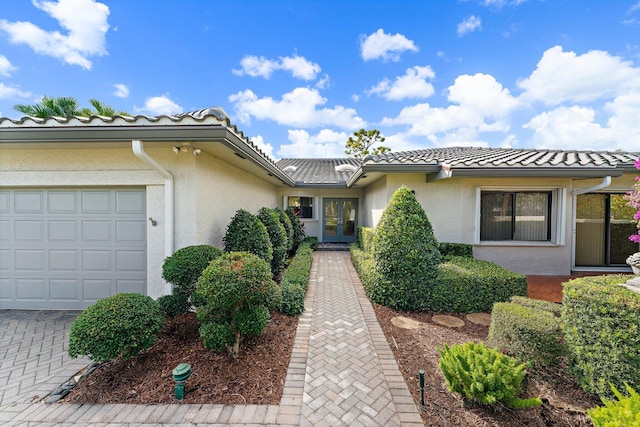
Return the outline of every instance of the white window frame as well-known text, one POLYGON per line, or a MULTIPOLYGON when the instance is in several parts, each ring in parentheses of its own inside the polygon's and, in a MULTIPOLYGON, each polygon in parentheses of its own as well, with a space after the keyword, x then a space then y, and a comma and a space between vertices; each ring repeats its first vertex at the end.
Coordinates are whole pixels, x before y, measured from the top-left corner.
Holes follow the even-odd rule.
POLYGON ((566 193, 566 189, 562 187, 552 187, 546 186, 542 187, 522 186, 481 186, 476 188, 474 223, 474 244, 482 246, 561 246, 565 244, 565 231, 566 193), (551 225, 551 236, 549 241, 519 241, 515 240, 493 241, 486 241, 480 240, 480 230, 481 198, 482 192, 551 192, 551 213, 550 217, 551 225))
POLYGON ((300 218, 301 221, 318 221, 318 197, 310 195, 304 194, 291 194, 283 196, 283 204, 285 211, 289 206, 289 198, 299 197, 303 197, 312 199, 313 206, 312 209, 312 218, 300 218))

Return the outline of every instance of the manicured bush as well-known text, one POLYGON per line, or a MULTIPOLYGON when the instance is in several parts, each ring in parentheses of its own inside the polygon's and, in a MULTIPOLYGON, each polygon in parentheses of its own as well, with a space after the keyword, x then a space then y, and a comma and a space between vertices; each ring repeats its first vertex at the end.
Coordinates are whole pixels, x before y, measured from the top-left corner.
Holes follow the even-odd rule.
POLYGON ((204 270, 197 283, 195 295, 200 304, 195 311, 201 324, 200 333, 206 345, 218 352, 228 351, 234 359, 238 357, 241 339, 245 336, 258 336, 269 321, 269 309, 280 306, 281 296, 279 287, 272 279, 270 266, 264 259, 247 252, 230 252, 215 260, 204 270))
POLYGON ((613 398, 609 383, 621 390, 625 382, 637 390, 640 386, 640 295, 617 284, 625 283, 632 275, 611 275, 588 277, 571 280, 563 285, 563 302, 562 317, 569 370, 583 390, 589 393, 596 393, 602 398, 613 398))
POLYGON ((273 255, 273 248, 266 228, 262 222, 254 215, 243 209, 239 209, 236 213, 227 227, 226 233, 223 238, 224 252, 241 252, 246 251, 254 254, 265 260, 270 266, 273 255))
POLYGON ((538 308, 512 303, 495 303, 491 315, 492 320, 489 330, 489 344, 503 352, 515 357, 520 361, 529 363, 536 367, 550 367, 557 366, 564 353, 564 349, 561 328, 561 319, 550 312, 538 308))
POLYGON ((291 316, 300 315, 304 310, 304 301, 309 279, 313 258, 311 246, 309 242, 303 242, 300 245, 296 254, 292 259, 288 267, 283 276, 280 286, 282 294, 282 300, 279 308, 281 312, 291 316))
POLYGON ((562 308, 562 304, 541 300, 530 298, 523 296, 514 296, 511 298, 511 302, 527 307, 552 313, 554 316, 559 317, 561 316, 562 308))
POLYGON ((307 244, 314 251, 318 249, 319 243, 318 238, 313 236, 309 236, 304 238, 301 244, 307 244))
POLYGON ((614 386, 610 386, 617 400, 612 400, 602 399, 605 406, 590 409, 587 411, 589 416, 595 427, 603 427, 640 426, 640 395, 631 387, 625 383, 625 387, 629 395, 624 397, 614 386))
POLYGON ((273 275, 276 275, 284 268, 288 251, 287 244, 288 246, 286 231, 280 221, 278 213, 275 210, 264 207, 258 211, 257 217, 264 225, 267 231, 272 247, 273 253, 272 251, 271 270, 273 275))
POLYGON ((190 301, 188 296, 178 293, 173 293, 175 294, 161 296, 156 300, 163 314, 167 317, 172 318, 178 315, 183 314, 188 312, 192 305, 190 301))
POLYGON ((76 318, 71 327, 68 352, 70 357, 87 356, 93 361, 102 362, 118 358, 126 359, 132 357, 154 345, 163 326, 163 315, 156 301, 150 297, 135 293, 120 293, 97 301, 86 309, 76 318))
POLYGON ((305 236, 303 225, 292 207, 288 207, 285 212, 289 219, 292 225, 293 233, 292 241, 293 241, 291 253, 296 253, 298 246, 305 236))
POLYGON ((279 208, 275 208, 275 211, 278 213, 279 219, 281 223, 285 229, 287 237, 287 252, 291 252, 293 248, 294 240, 294 231, 293 226, 290 219, 285 210, 279 208))
POLYGON ((473 258, 473 247, 472 245, 456 243, 448 243, 444 242, 439 244, 439 249, 443 257, 455 256, 459 256, 464 257, 473 258))
POLYGON ((375 229, 371 227, 364 227, 362 226, 357 228, 357 235, 359 247, 366 252, 373 252, 373 246, 375 235, 375 229))
POLYGON ((537 398, 521 399, 517 397, 521 390, 521 385, 526 373, 524 364, 519 364, 512 358, 482 344, 467 343, 461 344, 455 344, 450 347, 446 344, 441 348, 437 348, 440 354, 439 365, 450 391, 459 393, 466 399, 487 405, 493 405, 499 403, 518 409, 541 405, 541 399, 537 398))
POLYGON ((441 257, 431 224, 424 210, 411 191, 407 187, 403 186, 394 192, 389 203, 383 213, 377 227, 373 253, 378 280, 368 293, 370 301, 401 310, 414 310, 422 308, 429 293, 429 289, 435 282, 441 257))
POLYGON ((222 255, 222 251, 214 246, 208 245, 194 245, 182 248, 178 250, 173 254, 165 259, 162 268, 162 277, 168 282, 174 285, 173 293, 177 294, 181 294, 188 297, 192 294, 199 276, 212 260, 222 255))
POLYGON ((451 256, 439 266, 437 278, 426 296, 423 308, 439 312, 467 313, 478 312, 490 312, 495 302, 507 302, 514 295, 527 296, 526 276, 510 271, 491 262, 463 257, 451 256))
POLYGON ((377 280, 374 257, 372 253, 362 250, 359 245, 354 243, 350 247, 351 260, 363 286, 367 295, 370 295, 374 288, 377 280))

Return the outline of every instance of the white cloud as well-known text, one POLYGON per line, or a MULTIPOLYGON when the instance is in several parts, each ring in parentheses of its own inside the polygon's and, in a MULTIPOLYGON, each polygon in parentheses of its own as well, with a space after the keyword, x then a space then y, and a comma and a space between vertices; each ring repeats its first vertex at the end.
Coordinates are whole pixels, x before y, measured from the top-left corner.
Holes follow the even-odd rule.
POLYGON ((288 57, 281 57, 277 60, 268 59, 262 56, 261 57, 246 55, 240 62, 242 68, 238 70, 231 70, 235 74, 241 76, 246 74, 252 77, 262 77, 268 80, 274 72, 280 70, 290 72, 296 78, 307 81, 314 80, 322 68, 317 64, 309 61, 303 57, 296 55, 288 57))
POLYGON ((233 103, 238 120, 244 123, 250 123, 252 117, 258 120, 271 120, 281 125, 299 127, 311 127, 334 126, 346 129, 355 129, 367 126, 366 122, 358 116, 355 110, 339 106, 332 108, 323 108, 327 101, 316 89, 304 88, 297 88, 292 91, 283 95, 281 100, 275 100, 270 97, 260 98, 250 90, 242 91, 230 96, 229 101, 233 103))
POLYGON ((114 93, 115 96, 121 98, 127 98, 129 95, 129 87, 124 84, 119 84, 114 84, 115 89, 116 89, 114 93))
POLYGON ((155 116, 160 115, 168 115, 180 113, 184 111, 182 107, 169 98, 169 94, 164 94, 164 95, 152 97, 146 99, 144 107, 134 107, 134 112, 137 114, 146 114, 155 116))
POLYGON ((627 12, 628 13, 632 13, 638 10, 640 10, 640 1, 638 1, 632 5, 627 12))
POLYGON ((540 101, 547 105, 556 105, 566 102, 587 102, 606 97, 610 98, 634 88, 640 88, 640 69, 632 67, 631 63, 604 51, 593 50, 581 55, 577 55, 573 52, 564 52, 562 46, 556 46, 545 51, 535 71, 527 78, 521 80, 516 84, 525 91, 522 95, 523 100, 532 101, 540 101))
POLYGON ((472 76, 470 75, 462 75, 456 78, 454 85, 450 86, 448 99, 453 102, 465 107, 470 108, 487 117, 498 118, 505 116, 518 106, 518 101, 510 94, 509 90, 505 88, 490 75, 478 73, 472 76))
POLYGON ((367 36, 361 35, 361 56, 366 61, 380 59, 387 61, 398 61, 402 53, 406 51, 419 51, 418 47, 411 40, 407 39, 404 35, 398 34, 393 35, 384 33, 384 29, 379 29, 374 33, 367 36))
POLYGON ((251 140, 256 147, 269 157, 273 159, 275 159, 273 152, 274 147, 270 144, 269 143, 265 143, 263 136, 259 135, 256 136, 251 138, 251 140))
POLYGON ((387 79, 383 80, 367 92, 369 94, 377 94, 388 100, 398 101, 411 98, 429 98, 435 91, 433 85, 426 80, 435 78, 435 74, 429 66, 420 67, 420 65, 406 70, 405 75, 397 77, 393 82, 387 79))
POLYGON ((31 92, 21 90, 14 86, 7 86, 0 82, 0 99, 26 98, 28 98, 32 96, 31 92))
POLYGON ((461 22, 457 25, 457 33, 459 37, 461 37, 468 33, 476 31, 481 29, 482 25, 481 19, 477 17, 472 15, 461 22))
POLYGON ((283 158, 327 158, 344 157, 345 144, 350 135, 344 132, 338 132, 328 129, 324 129, 315 135, 310 135, 306 130, 288 130, 288 138, 291 144, 282 144, 277 153, 283 158))
POLYGON ((5 56, 0 54, 0 75, 2 76, 9 77, 13 71, 17 70, 16 69, 5 56))
POLYGON ((58 31, 46 31, 30 22, 9 22, 5 20, 0 20, 0 29, 7 33, 11 42, 15 44, 26 44, 39 54, 55 57, 71 65, 78 65, 88 70, 93 66, 88 57, 106 55, 105 36, 109 28, 107 18, 110 12, 106 5, 92 0, 61 0, 57 2, 32 0, 33 5, 55 19, 68 33, 63 34, 58 31))

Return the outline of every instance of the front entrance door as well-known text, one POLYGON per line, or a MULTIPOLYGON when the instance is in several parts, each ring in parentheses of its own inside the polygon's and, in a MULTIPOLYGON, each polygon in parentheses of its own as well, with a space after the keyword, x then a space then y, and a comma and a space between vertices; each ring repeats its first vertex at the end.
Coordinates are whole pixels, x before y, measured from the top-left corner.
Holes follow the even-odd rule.
POLYGON ((357 238, 356 232, 357 228, 357 199, 324 199, 323 242, 340 242, 348 243, 355 242, 357 238))
POLYGON ((594 267, 621 266, 626 265, 626 258, 639 249, 638 244, 632 242, 627 238, 637 230, 633 220, 634 210, 626 204, 622 194, 589 193, 577 196, 576 223, 576 239, 575 262, 576 266, 589 266, 594 267))

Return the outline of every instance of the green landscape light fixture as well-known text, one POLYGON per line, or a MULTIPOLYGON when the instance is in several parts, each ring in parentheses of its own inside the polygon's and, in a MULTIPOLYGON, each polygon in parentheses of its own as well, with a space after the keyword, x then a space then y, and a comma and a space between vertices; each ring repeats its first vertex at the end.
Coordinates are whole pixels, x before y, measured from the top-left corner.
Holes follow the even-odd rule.
POLYGON ((184 398, 185 384, 186 381, 190 376, 192 372, 190 364, 182 363, 177 366, 172 372, 173 378, 176 382, 176 385, 174 394, 176 398, 181 400, 184 398))
POLYGON ((425 371, 421 369, 420 369, 418 373, 419 373, 419 377, 420 395, 420 403, 423 407, 425 403, 424 400, 424 386, 425 380, 424 375, 425 377, 425 371))

